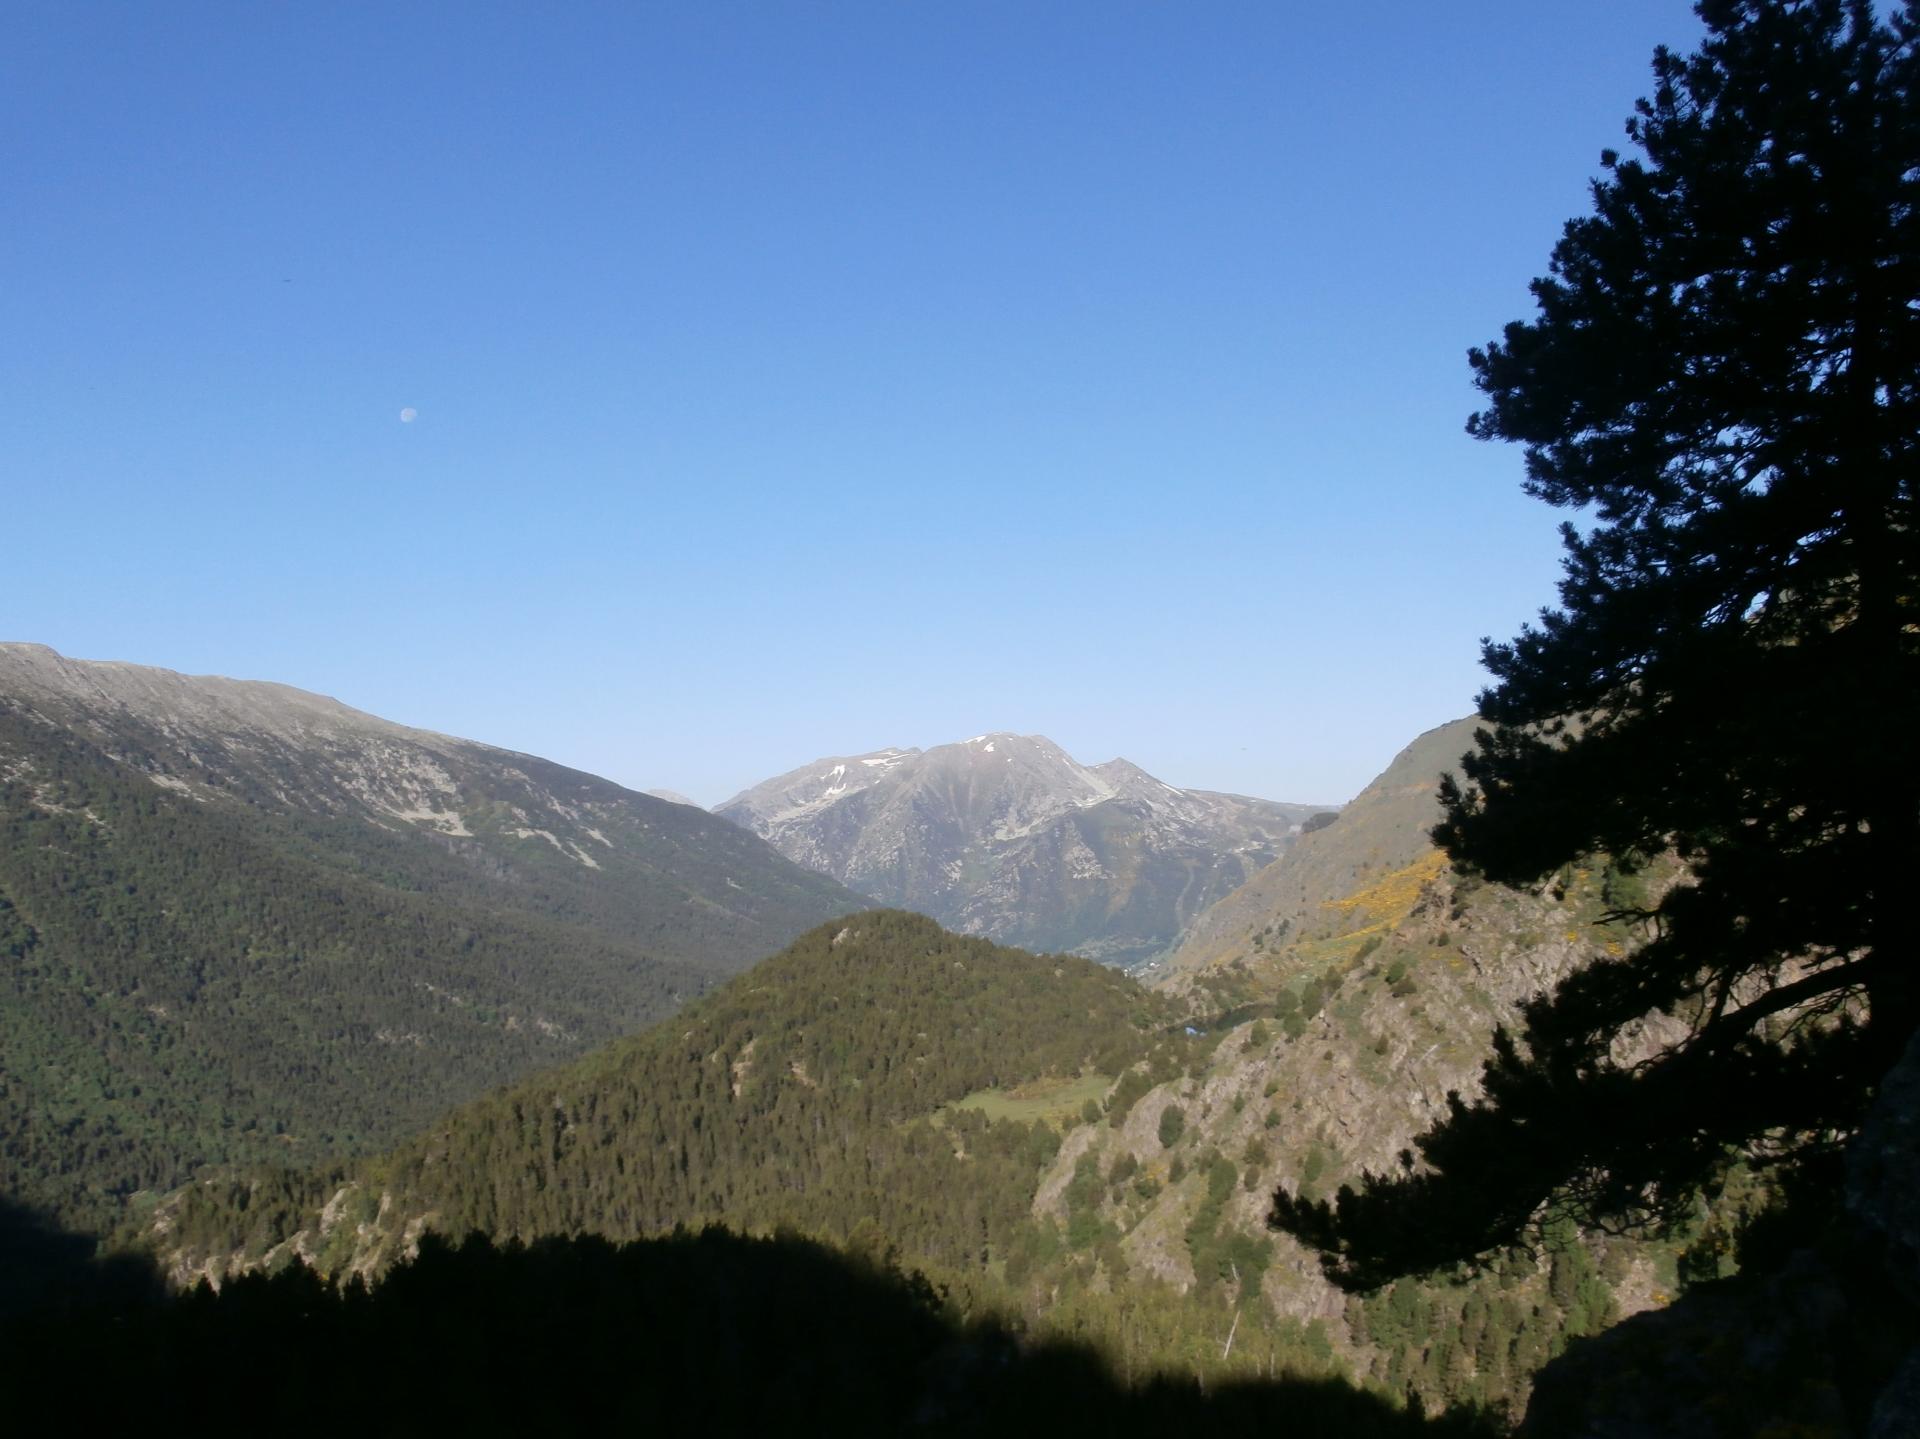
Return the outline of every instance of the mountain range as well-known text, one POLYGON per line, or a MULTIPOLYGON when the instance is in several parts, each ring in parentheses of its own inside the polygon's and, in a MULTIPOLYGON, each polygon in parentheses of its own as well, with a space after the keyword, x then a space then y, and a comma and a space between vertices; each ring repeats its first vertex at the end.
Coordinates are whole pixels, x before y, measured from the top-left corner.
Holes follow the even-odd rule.
POLYGON ((714 810, 761 835, 787 856, 883 904, 917 910, 956 930, 1035 950, 1072 952, 1125 968, 1142 968, 1167 952, 1195 917, 1281 855, 1310 817, 1329 808, 1174 787, 1123 759, 1085 766, 1045 737, 992 733, 926 750, 893 748, 857 755, 824 758, 753 786, 714 810))

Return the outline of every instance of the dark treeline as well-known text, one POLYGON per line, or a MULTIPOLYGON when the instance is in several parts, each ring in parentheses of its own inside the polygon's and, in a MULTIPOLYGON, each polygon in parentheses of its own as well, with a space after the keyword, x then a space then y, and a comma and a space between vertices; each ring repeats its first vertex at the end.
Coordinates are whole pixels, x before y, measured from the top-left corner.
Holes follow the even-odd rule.
POLYGON ((499 1245, 475 1235, 455 1247, 432 1239, 376 1287, 332 1285, 301 1265, 175 1296, 123 1284, 27 1320, 0 1321, 0 1377, 16 1413, 37 1412, 72 1432, 122 1432, 169 1413, 199 1432, 566 1433, 624 1425, 647 1433, 686 1423, 707 1432, 1175 1434, 1202 1423, 1234 1432, 1353 1436, 1487 1436, 1496 1431, 1467 1414, 1432 1419, 1332 1379, 1214 1386, 1163 1379, 1127 1387, 1089 1350, 1061 1343, 1030 1343, 997 1322, 966 1322, 922 1276, 792 1237, 747 1238, 712 1229, 620 1244, 593 1238, 499 1245))

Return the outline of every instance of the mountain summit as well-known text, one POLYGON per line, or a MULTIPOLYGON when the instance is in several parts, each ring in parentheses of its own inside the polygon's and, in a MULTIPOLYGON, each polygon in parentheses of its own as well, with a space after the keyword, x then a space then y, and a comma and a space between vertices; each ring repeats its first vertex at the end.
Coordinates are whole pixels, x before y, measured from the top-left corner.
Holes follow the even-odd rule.
POLYGON ((1066 950, 1130 968, 1166 952, 1191 918, 1278 856, 1318 807, 1173 787, 1123 759, 1084 766, 1046 737, 991 733, 926 750, 896 748, 819 760, 759 784, 717 807, 715 812, 761 834, 785 855, 888 904, 919 910, 958 930, 1040 950, 1066 950))

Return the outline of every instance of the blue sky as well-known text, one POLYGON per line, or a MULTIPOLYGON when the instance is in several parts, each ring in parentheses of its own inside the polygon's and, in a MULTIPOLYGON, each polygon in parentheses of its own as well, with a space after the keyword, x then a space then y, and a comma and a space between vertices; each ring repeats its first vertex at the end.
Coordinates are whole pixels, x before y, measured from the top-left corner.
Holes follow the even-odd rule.
POLYGON ((1559 515, 1519 494, 1520 456, 1463 437, 1473 394, 1463 353, 1531 309, 1526 290, 1640 93, 1655 44, 1691 48, 1700 28, 1682 0, 1375 4, 767 3, 14 6, 0 48, 0 493, 8 553, 0 634, 91 657, 286 681, 405 722, 491 741, 707 802, 823 753, 937 743, 993 729, 1046 733, 1089 762, 1124 754, 1170 782, 1308 801, 1345 800, 1417 732, 1470 709, 1480 635, 1507 635, 1553 594, 1559 515))

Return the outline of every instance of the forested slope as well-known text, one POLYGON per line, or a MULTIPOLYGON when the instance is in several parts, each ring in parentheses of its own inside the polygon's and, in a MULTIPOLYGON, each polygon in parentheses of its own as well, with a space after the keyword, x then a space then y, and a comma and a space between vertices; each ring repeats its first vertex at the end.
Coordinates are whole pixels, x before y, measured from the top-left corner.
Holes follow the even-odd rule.
POLYGON ((991 1118, 981 1107, 951 1107, 982 1092, 1111 1073, 1129 1063, 1174 1021, 1172 1008, 1119 975, 1077 957, 1036 956, 949 933, 922 916, 881 910, 825 925, 673 1019, 573 1064, 472 1104, 386 1156, 332 1175, 282 1174, 194 1187, 161 1217, 162 1239, 178 1272, 258 1259, 276 1246, 318 1258, 325 1268, 379 1269, 426 1225, 455 1236, 475 1228, 499 1237, 592 1232, 621 1239, 714 1219, 752 1229, 787 1225, 830 1236, 899 1244, 915 1258, 977 1269, 1003 1253, 1025 1221, 1040 1168, 1060 1142, 1052 1127, 991 1118))
POLYGON ((927 1270, 963 1309, 1092 1346, 1126 1375, 1197 1374, 1210 1384, 1271 1373, 1354 1375, 1397 1403, 1411 1390, 1433 1404, 1520 1405, 1534 1372, 1569 1341, 1675 1287, 1679 1246, 1605 1245, 1558 1228, 1544 1251, 1505 1257, 1477 1281, 1409 1282, 1364 1301, 1334 1291, 1308 1255, 1264 1228, 1271 1186, 1304 1180, 1321 1191, 1393 1156, 1456 1085, 1469 1086, 1493 1029, 1530 985, 1610 940, 1594 930, 1597 875, 1579 879, 1565 896, 1513 900, 1427 873, 1356 895, 1332 933, 1207 977, 1178 1002, 1079 959, 1033 956, 945 933, 922 917, 882 911, 832 923, 650 1031, 471 1105, 381 1158, 330 1171, 270 1171, 206 1181, 168 1200, 148 1233, 177 1282, 306 1262, 331 1275, 381 1274, 425 1233, 635 1238, 714 1221, 756 1233, 796 1230, 927 1270))
POLYGON ((0 698, 22 721, 0 763, 31 783, 36 740, 62 736, 89 747, 121 770, 207 805, 294 821, 270 836, 325 864, 460 903, 501 906, 614 933, 657 956, 735 973, 827 916, 861 906, 851 892, 696 807, 661 800, 541 758, 397 724, 286 685, 181 674, 146 666, 71 660, 37 645, 0 644, 0 698))
POLYGON ((402 729, 299 692, 62 661, 34 647, 0 645, 0 1192, 73 1222, 108 1225, 131 1193, 177 1186, 208 1162, 319 1161, 388 1144, 491 1086, 582 1052, 664 1014, 854 898, 729 824, 544 762, 402 729), (440 819, 406 818, 422 797, 381 788, 425 773, 438 753, 440 819))

